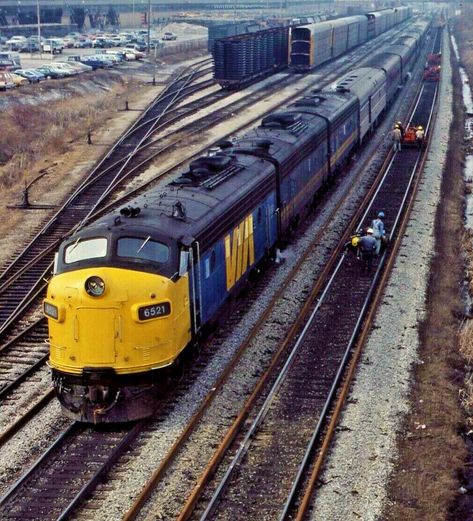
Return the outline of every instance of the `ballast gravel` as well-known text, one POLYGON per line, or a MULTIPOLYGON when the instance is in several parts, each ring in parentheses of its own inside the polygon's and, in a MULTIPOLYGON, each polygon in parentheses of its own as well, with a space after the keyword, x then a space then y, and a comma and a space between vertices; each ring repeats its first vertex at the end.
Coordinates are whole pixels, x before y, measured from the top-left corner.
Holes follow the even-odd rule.
MULTIPOLYGON (((234 334, 223 342, 218 352, 203 371, 194 385, 182 396, 176 397, 176 406, 163 422, 157 423, 130 448, 130 452, 109 474, 107 484, 99 486, 88 503, 74 514, 74 519, 88 519, 115 520, 121 518, 178 436, 205 395, 215 384, 216 379, 233 355, 240 342, 265 309, 270 299, 301 254, 307 249, 310 239, 322 228, 326 228, 322 241, 313 252, 301 272, 294 280, 288 292, 260 337, 255 342, 247 356, 242 360, 226 390, 215 403, 199 430, 189 441, 187 449, 165 477, 142 516, 152 519, 173 519, 194 486, 198 474, 211 456, 222 434, 240 408, 272 354, 276 339, 284 333, 286 326, 302 304, 308 287, 319 274, 326 258, 342 232, 376 168, 373 164, 368 167, 363 166, 364 160, 386 150, 388 143, 381 144, 389 129, 391 123, 387 118, 357 159, 357 170, 364 170, 364 181, 355 183, 356 169, 339 180, 339 185, 302 238, 284 252, 286 260, 268 287, 242 318, 234 334), (352 195, 339 211, 336 218, 327 225, 327 216, 344 194, 356 183, 352 195)), ((56 402, 45 411, 41 420, 25 430, 21 437, 15 437, 0 455, 0 460, 7 460, 9 451, 20 470, 20 462, 33 453, 33 459, 40 455, 41 448, 46 446, 55 428, 62 426, 56 402)), ((395 108, 389 115, 390 119, 400 117, 400 110, 396 115, 395 108)))
POLYGON ((139 519, 175 519, 222 436, 235 417, 271 358, 278 339, 282 337, 305 300, 307 290, 318 276, 331 250, 338 240, 372 176, 379 166, 389 144, 385 139, 391 123, 388 119, 401 116, 393 110, 371 141, 359 155, 356 166, 348 175, 340 180, 340 186, 330 196, 320 213, 301 238, 283 253, 287 260, 279 269, 271 283, 252 305, 240 322, 234 333, 222 342, 217 353, 185 395, 176 399, 178 404, 162 423, 158 423, 131 448, 130 456, 116 465, 109 475, 107 487, 99 486, 90 500, 75 515, 75 519, 91 519, 114 520, 121 517, 130 507, 152 473, 158 466, 206 394, 215 384, 217 378, 253 325, 266 308, 271 298, 298 259, 308 247, 313 236, 325 227, 323 237, 293 281, 260 335, 256 338, 248 352, 238 364, 224 390, 216 399, 197 430, 191 437, 184 450, 160 483, 142 513, 139 519), (351 195, 338 212, 336 218, 327 223, 329 213, 348 190, 356 185, 351 195), (364 161, 379 154, 377 165, 364 166, 364 161), (363 170, 362 181, 355 182, 355 175, 363 170))
MULTIPOLYGON (((330 456, 318 490, 311 519, 337 521, 374 521, 379 519, 388 500, 386 486, 396 458, 396 439, 403 417, 409 409, 408 396, 413 365, 423 363, 416 354, 419 346, 418 325, 424 317, 427 286, 431 259, 434 253, 434 221, 440 198, 441 180, 447 152, 452 114, 452 74, 448 41, 445 36, 443 46, 442 75, 440 95, 441 102, 432 141, 435 145, 430 149, 423 176, 409 223, 372 332, 365 349, 352 391, 338 429, 335 446, 330 456)), ((429 425, 411 425, 413 433, 417 428, 428 429, 429 425)))

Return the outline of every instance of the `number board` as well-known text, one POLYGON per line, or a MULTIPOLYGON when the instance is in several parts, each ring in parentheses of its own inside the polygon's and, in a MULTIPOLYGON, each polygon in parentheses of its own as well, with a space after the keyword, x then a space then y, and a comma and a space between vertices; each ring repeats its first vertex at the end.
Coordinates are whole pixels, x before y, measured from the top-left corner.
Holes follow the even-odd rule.
POLYGON ((156 318, 165 316, 170 315, 171 311, 171 306, 169 302, 164 302, 146 306, 138 308, 138 317, 140 321, 143 321, 156 318))

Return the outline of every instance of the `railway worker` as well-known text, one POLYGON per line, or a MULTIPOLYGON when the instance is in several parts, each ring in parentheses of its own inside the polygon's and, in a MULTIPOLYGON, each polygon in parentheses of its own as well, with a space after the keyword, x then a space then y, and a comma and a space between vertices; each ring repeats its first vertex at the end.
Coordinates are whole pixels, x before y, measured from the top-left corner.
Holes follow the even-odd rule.
POLYGON ((401 145, 402 135, 400 130, 398 126, 395 126, 391 132, 391 136, 393 141, 393 150, 394 152, 399 151, 401 151, 401 145))
POLYGON ((379 255, 381 247, 382 242, 386 241, 386 234, 383 220, 382 220, 385 216, 384 212, 380 211, 377 216, 377 218, 372 221, 371 227, 373 230, 373 236, 376 241, 376 255, 379 255))
POLYGON ((351 236, 349 241, 344 245, 344 249, 352 252, 357 255, 355 256, 359 259, 359 244, 361 237, 361 231, 357 231, 354 235, 351 236))
POLYGON ((358 244, 362 262, 362 267, 363 271, 369 272, 371 271, 372 261, 376 251, 376 240, 373 236, 373 229, 369 227, 366 231, 366 235, 362 236, 358 244))
POLYGON ((416 135, 415 133, 416 138, 416 142, 418 146, 418 148, 421 148, 423 144, 425 135, 423 127, 419 125, 416 130, 416 135))
POLYGON ((396 124, 396 125, 399 129, 401 133, 401 139, 404 139, 405 130, 403 126, 401 121, 397 121, 396 124))

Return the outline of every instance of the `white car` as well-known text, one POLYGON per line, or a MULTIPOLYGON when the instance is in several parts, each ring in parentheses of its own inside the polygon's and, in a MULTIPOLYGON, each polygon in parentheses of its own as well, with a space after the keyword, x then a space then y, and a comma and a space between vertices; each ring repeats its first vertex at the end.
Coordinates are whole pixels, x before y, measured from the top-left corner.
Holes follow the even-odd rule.
POLYGON ((79 74, 81 71, 76 67, 75 67, 69 63, 65 62, 54 62, 53 64, 55 68, 62 70, 68 75, 72 75, 73 76, 79 74))
POLYGON ((172 32, 165 32, 163 36, 162 35, 162 40, 165 40, 170 41, 177 40, 177 35, 172 32))
POLYGON ((63 44, 62 40, 58 39, 49 39, 41 43, 43 52, 47 52, 53 54, 59 54, 63 52, 64 45, 63 44))
POLYGON ((6 41, 6 45, 12 46, 17 45, 26 45, 27 43, 27 38, 24 36, 13 36, 8 40, 6 41))
POLYGON ((129 55, 133 56, 129 59, 134 60, 138 60, 143 58, 147 55, 145 53, 138 50, 133 47, 126 47, 123 49, 127 56, 127 60, 129 55))

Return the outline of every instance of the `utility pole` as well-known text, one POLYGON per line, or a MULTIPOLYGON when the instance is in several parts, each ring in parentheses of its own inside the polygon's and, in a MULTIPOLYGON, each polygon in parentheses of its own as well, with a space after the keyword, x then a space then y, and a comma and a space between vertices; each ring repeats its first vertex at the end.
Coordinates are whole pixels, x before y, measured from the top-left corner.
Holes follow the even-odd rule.
POLYGON ((148 35, 147 44, 147 51, 148 57, 150 54, 150 41, 151 21, 151 0, 148 0, 148 18, 147 37, 148 35))
POLYGON ((40 11, 40 7, 39 0, 37 0, 37 23, 38 43, 40 55, 41 60, 42 59, 42 55, 41 36, 41 28, 40 11))

